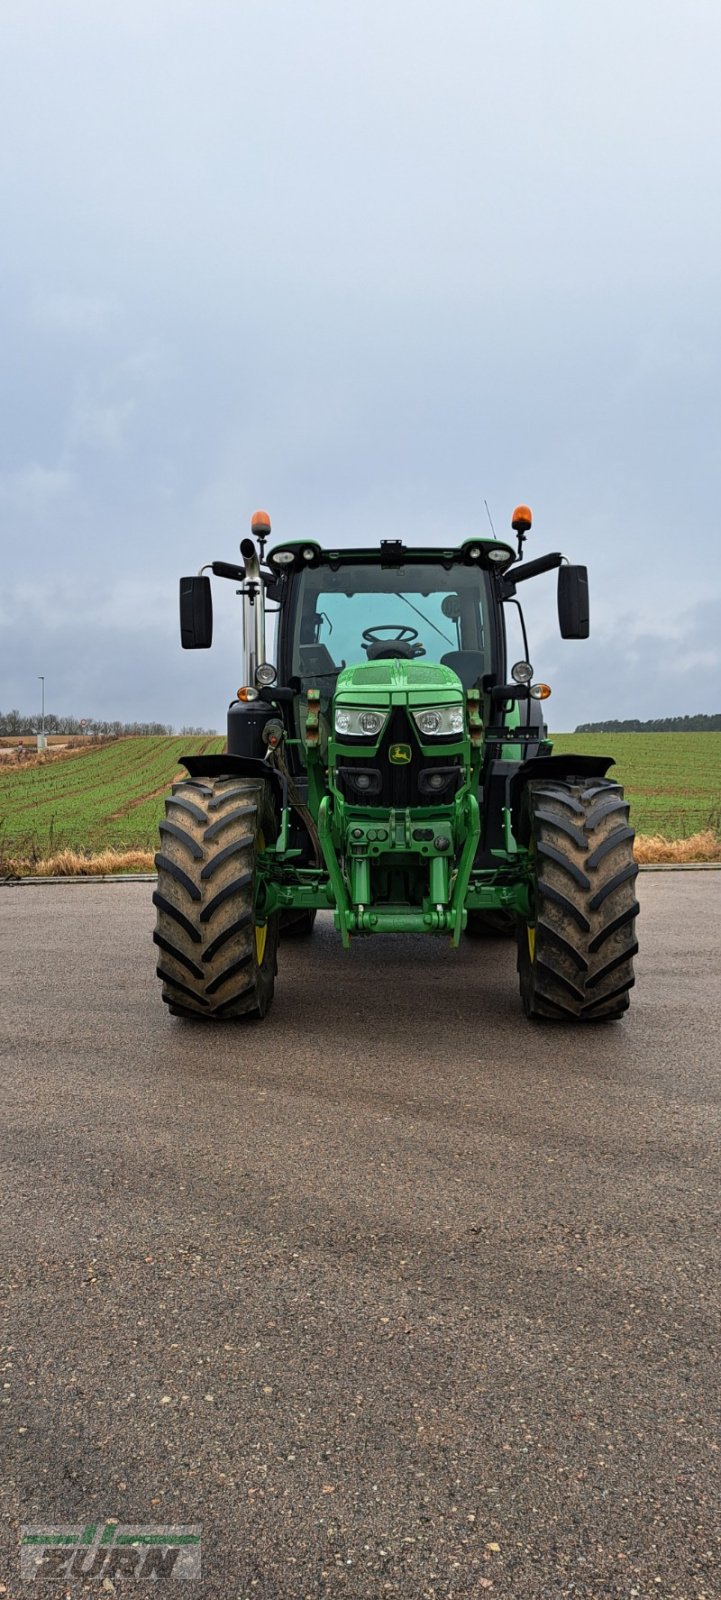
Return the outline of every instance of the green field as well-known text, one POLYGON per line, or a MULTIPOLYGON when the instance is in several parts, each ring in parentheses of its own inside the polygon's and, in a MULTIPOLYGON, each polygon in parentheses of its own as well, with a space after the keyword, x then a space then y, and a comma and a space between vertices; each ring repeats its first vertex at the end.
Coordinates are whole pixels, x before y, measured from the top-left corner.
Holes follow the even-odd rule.
POLYGON ((226 742, 222 737, 127 737, 99 748, 29 768, 0 772, 0 857, 28 853, 46 855, 67 847, 82 850, 97 850, 109 846, 119 849, 156 849, 157 825, 163 813, 163 797, 178 773, 180 755, 223 751, 226 742))
MULTIPOLYGON (((87 852, 106 848, 155 850, 157 841, 157 825, 163 813, 163 798, 177 774, 180 755, 223 750, 222 737, 128 737, 100 748, 31 768, 0 772, 0 857, 49 855, 67 847, 87 852)), ((721 733, 677 734, 554 735, 554 747, 557 752, 602 753, 614 756, 617 764, 612 773, 624 784, 632 802, 632 816, 638 832, 680 839, 712 826, 721 832, 721 733)))
POLYGON ((671 839, 686 837, 711 827, 721 833, 721 733, 677 733, 553 734, 554 751, 610 755, 617 764, 608 774, 622 783, 631 801, 632 819, 638 833, 646 835, 659 834, 671 839))

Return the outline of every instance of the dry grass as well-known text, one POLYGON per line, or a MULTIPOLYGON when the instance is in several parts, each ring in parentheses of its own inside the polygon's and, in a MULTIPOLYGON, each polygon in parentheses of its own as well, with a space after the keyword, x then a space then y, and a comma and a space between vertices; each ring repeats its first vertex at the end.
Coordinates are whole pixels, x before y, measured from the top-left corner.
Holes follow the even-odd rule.
MULTIPOLYGON (((101 852, 89 854, 69 849, 64 849, 46 857, 28 857, 5 858, 0 861, 0 874, 11 877, 42 876, 95 876, 122 873, 145 873, 154 871, 154 853, 140 850, 116 850, 109 848, 101 852)), ((638 835, 635 841, 635 858, 641 864, 679 864, 708 861, 721 861, 721 838, 714 830, 706 830, 684 839, 669 840, 659 836, 638 835)))
POLYGON ((96 738, 92 741, 79 741, 68 738, 67 743, 49 748, 44 752, 39 752, 32 746, 26 745, 23 750, 19 745, 0 744, 0 766, 5 770, 24 772, 32 769, 91 754, 106 745, 117 741, 109 736, 96 738))
POLYGON ((6 876, 95 876, 119 873, 142 873, 155 871, 153 853, 140 850, 119 851, 109 848, 99 853, 85 854, 68 848, 43 858, 22 857, 5 859, 2 863, 2 871, 6 876))
POLYGON ((685 838, 670 840, 660 835, 637 835, 635 842, 634 851, 636 859, 640 864, 653 864, 690 863, 702 861, 721 861, 721 837, 711 828, 685 838))

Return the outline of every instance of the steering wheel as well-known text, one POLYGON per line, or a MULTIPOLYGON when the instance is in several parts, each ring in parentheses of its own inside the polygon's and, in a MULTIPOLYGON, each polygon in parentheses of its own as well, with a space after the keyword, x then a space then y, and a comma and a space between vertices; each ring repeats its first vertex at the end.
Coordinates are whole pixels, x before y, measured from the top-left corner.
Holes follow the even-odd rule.
POLYGON ((382 659, 409 659, 425 653, 425 647, 418 642, 418 630, 408 625, 389 624, 363 629, 362 637, 369 660, 382 659), (384 640, 377 636, 392 633, 394 637, 384 640))
POLYGON ((393 631, 395 636, 394 640, 385 642, 410 642, 418 638, 418 629, 405 625, 388 624, 364 629, 361 637, 371 643, 384 642, 379 640, 376 635, 393 631))

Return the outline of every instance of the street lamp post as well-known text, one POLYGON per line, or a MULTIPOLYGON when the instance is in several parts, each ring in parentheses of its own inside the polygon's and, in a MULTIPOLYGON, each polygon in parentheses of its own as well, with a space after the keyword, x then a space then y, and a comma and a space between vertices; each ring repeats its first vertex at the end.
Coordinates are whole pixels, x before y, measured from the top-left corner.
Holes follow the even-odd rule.
POLYGON ((37 747, 39 751, 46 749, 45 726, 45 675, 38 675, 40 681, 42 686, 41 694, 42 698, 41 721, 41 731, 37 738, 37 747))

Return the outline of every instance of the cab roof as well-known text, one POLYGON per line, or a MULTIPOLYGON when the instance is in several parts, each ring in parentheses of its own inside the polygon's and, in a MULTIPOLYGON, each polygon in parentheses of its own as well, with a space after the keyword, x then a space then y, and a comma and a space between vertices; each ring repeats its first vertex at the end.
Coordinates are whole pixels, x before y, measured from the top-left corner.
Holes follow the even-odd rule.
POLYGON ((313 540, 289 540, 275 546, 267 558, 270 565, 281 571, 328 564, 333 568, 348 564, 378 565, 387 569, 401 568, 409 563, 437 564, 447 568, 455 564, 480 565, 503 571, 516 559, 516 552, 508 543, 494 539, 474 538, 457 545, 415 547, 406 545, 400 540, 382 540, 377 544, 348 548, 340 547, 324 549, 313 540), (292 552, 293 562, 277 561, 278 554, 285 551, 292 552))

